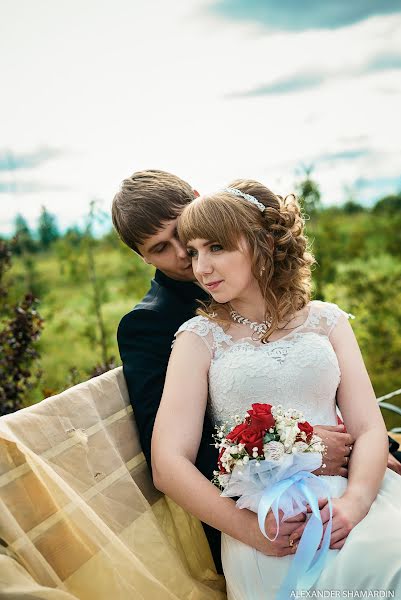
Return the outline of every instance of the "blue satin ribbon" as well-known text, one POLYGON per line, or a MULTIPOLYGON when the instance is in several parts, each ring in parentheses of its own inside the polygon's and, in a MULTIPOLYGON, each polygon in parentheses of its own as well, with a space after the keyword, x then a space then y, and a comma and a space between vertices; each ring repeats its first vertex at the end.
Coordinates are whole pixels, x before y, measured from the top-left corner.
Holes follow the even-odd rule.
POLYGON ((276 600, 289 600, 292 592, 310 589, 319 577, 323 569, 327 553, 329 549, 332 526, 332 507, 330 493, 327 484, 318 477, 307 471, 301 471, 291 476, 278 482, 265 490, 258 506, 258 516, 259 526, 264 536, 272 542, 277 538, 279 531, 279 514, 280 498, 288 491, 291 486, 295 486, 303 495, 307 501, 312 511, 301 538, 289 570, 276 596, 276 600), (324 536, 322 541, 323 525, 318 504, 318 499, 308 486, 308 479, 317 479, 322 490, 322 496, 327 497, 330 515, 324 536), (272 540, 265 532, 265 520, 270 508, 275 516, 278 531, 272 540), (321 549, 317 549, 322 540, 321 549))

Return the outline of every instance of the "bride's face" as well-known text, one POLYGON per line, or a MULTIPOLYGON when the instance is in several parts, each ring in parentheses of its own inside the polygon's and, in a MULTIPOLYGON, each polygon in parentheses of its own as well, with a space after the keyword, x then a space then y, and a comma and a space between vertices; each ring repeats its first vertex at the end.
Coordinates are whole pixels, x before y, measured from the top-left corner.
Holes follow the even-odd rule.
POLYGON ((224 303, 243 298, 253 289, 258 289, 258 284, 252 273, 249 250, 244 240, 240 241, 240 247, 236 250, 226 251, 219 243, 204 239, 197 238, 188 242, 187 247, 188 254, 192 261, 192 266, 195 277, 204 289, 206 289, 217 302, 224 303))

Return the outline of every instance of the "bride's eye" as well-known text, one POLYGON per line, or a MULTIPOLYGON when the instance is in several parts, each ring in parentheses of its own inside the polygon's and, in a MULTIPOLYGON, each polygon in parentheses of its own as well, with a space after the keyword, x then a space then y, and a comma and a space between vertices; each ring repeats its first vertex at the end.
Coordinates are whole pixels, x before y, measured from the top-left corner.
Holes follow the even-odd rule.
POLYGON ((195 252, 197 251, 191 248, 187 248, 186 251, 187 251, 187 255, 191 258, 192 258, 196 257, 197 253, 195 252))
POLYGON ((210 247, 211 252, 217 252, 223 250, 223 247, 219 244, 212 244, 210 247))

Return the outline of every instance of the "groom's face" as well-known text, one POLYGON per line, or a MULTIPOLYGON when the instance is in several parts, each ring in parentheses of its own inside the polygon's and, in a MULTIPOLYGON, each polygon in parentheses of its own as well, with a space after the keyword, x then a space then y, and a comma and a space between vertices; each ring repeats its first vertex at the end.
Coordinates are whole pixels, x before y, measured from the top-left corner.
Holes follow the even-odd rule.
POLYGON ((173 279, 181 281, 191 281, 195 280, 192 269, 192 264, 185 247, 181 243, 177 234, 177 219, 163 222, 159 230, 154 234, 148 237, 138 248, 145 262, 154 266, 165 274, 173 279))

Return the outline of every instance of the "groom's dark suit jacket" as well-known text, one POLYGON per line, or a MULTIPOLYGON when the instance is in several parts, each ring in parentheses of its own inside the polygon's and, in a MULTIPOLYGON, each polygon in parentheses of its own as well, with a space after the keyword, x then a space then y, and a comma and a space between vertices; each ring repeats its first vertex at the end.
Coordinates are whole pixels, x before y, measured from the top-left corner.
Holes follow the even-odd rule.
MULTIPOLYGON (((150 290, 139 304, 120 321, 117 337, 125 378, 139 433, 141 445, 149 467, 151 470, 151 439, 156 415, 162 395, 167 367, 174 335, 182 323, 193 317, 198 306, 197 300, 205 300, 208 296, 200 287, 190 282, 181 282, 170 279, 160 271, 156 271, 150 290)), ((213 471, 217 463, 217 451, 214 447, 212 435, 214 431, 211 421, 206 414, 199 450, 196 461, 197 468, 211 481, 213 475, 213 471)), ((220 554, 220 532, 204 524, 204 527, 218 572, 222 572, 220 554)))

